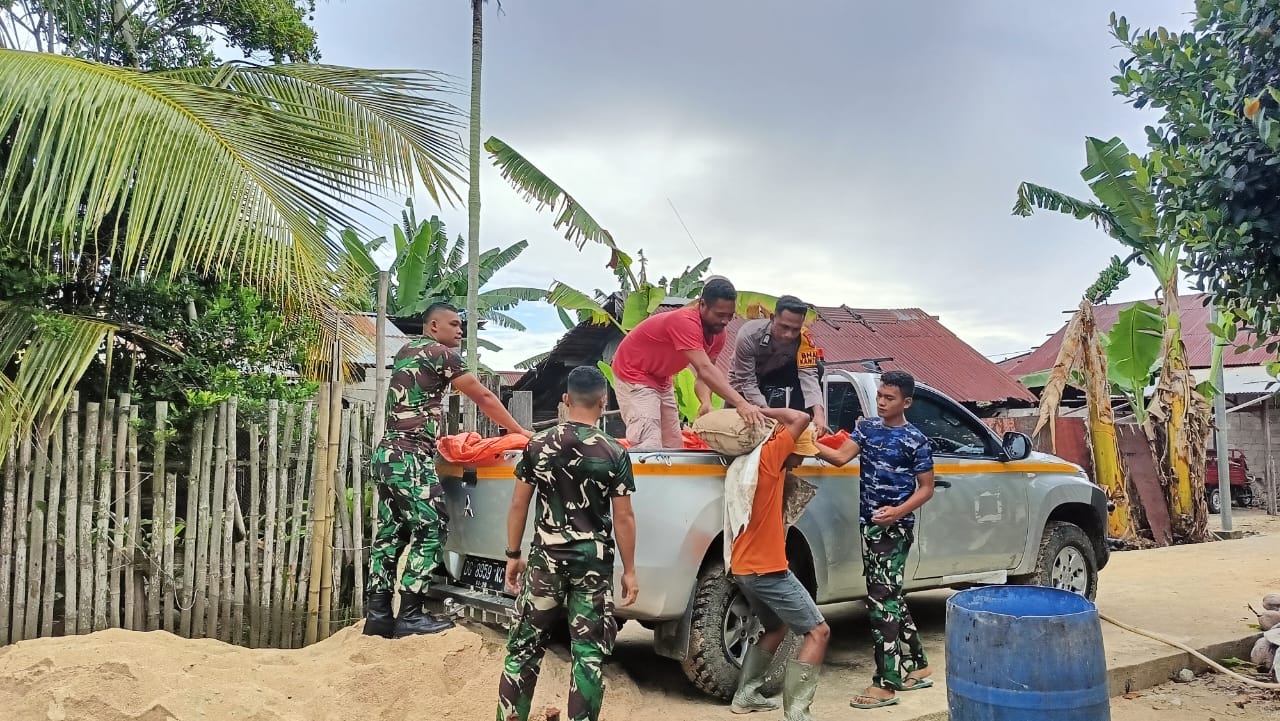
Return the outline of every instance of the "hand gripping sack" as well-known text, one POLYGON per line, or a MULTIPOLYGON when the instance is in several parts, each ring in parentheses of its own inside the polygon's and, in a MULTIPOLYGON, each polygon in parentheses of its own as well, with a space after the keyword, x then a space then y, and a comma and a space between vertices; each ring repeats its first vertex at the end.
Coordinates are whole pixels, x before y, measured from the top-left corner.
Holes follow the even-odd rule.
POLYGON ((776 424, 771 420, 765 424, 748 427, 735 409, 722 409, 710 412, 694 421, 692 428, 695 434, 716 451, 730 457, 745 456, 770 437, 776 424))

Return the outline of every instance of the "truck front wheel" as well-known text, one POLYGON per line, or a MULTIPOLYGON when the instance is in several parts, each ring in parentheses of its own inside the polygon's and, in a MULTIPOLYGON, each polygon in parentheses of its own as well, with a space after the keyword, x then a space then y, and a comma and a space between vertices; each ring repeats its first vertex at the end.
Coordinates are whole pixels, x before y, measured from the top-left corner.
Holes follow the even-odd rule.
MULTIPOLYGON (((739 671, 749 643, 756 639, 762 629, 744 597, 727 576, 722 562, 716 561, 707 565, 699 574, 691 611, 689 643, 682 666, 687 677, 699 690, 724 700, 731 699, 737 687, 739 671)), ((799 638, 789 632, 774 660, 763 690, 767 695, 780 691, 783 661, 793 650, 799 638)))
POLYGON ((1085 531, 1078 526, 1068 522, 1054 520, 1046 524, 1037 559, 1036 571, 1032 575, 1010 580, 1012 584, 1037 585, 1067 590, 1082 595, 1091 600, 1096 597, 1098 574, 1095 551, 1085 531))

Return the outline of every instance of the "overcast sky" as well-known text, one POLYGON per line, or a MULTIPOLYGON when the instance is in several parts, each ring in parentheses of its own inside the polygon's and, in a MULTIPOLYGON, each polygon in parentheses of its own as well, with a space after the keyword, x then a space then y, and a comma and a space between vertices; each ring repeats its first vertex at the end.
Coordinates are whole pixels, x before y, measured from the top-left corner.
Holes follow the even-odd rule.
MULTIPOLYGON (((1087 223, 1045 213, 1026 220, 1009 215, 1017 185, 1024 179, 1078 194, 1088 193, 1080 175, 1085 135, 1124 138, 1134 150, 1143 148, 1143 127, 1154 119, 1113 96, 1110 79, 1122 55, 1108 31, 1108 14, 1115 9, 1137 27, 1185 27, 1192 0, 1075 0, 1071 2, 814 0, 810 2, 702 0, 603 2, 588 0, 507 0, 486 10, 482 137, 496 135, 514 146, 582 202, 625 250, 643 250, 655 275, 677 273, 705 256, 741 289, 795 294, 812 303, 867 308, 922 307, 981 352, 996 357, 1036 346, 1059 325, 1119 245, 1087 223), (670 204, 677 208, 694 239, 683 230, 670 204)), ((469 79, 471 10, 465 0, 333 0, 316 8, 323 62, 361 66, 433 69, 469 79)), ((482 248, 528 239, 531 248, 494 284, 548 287, 555 278, 585 290, 616 287, 598 245, 580 253, 505 184, 486 157, 482 187, 482 248)), ((530 330, 487 334, 506 350, 483 360, 502 370, 551 346, 563 330, 549 306, 527 304, 515 313, 530 330)), ((1112 300, 1150 298, 1156 285, 1148 269, 1138 268, 1112 300)), ((464 208, 439 210, 454 234, 466 232, 464 208)), ((420 218, 431 212, 420 200, 420 218)))

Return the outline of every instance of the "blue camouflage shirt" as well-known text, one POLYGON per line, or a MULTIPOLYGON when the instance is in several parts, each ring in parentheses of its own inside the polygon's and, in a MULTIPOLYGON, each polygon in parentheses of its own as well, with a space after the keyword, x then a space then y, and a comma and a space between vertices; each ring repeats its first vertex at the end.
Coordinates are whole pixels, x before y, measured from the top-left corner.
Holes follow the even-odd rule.
MULTIPOLYGON (((917 476, 934 469, 930 443, 924 433, 910 423, 894 427, 886 426, 879 417, 859 421, 850 435, 850 440, 858 444, 860 451, 861 502, 860 517, 862 525, 872 525, 871 517, 875 510, 883 506, 897 506, 906 501, 917 488, 917 476)), ((905 516, 897 523, 901 526, 914 527, 915 519, 913 513, 905 516)))

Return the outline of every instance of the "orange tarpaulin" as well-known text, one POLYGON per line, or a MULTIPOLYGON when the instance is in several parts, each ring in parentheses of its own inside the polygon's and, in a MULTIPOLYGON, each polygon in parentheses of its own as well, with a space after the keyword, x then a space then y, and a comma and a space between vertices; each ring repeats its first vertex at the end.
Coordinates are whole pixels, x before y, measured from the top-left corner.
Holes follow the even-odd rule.
MULTIPOLYGON (((504 454, 508 451, 524 449, 528 441, 523 435, 511 434, 490 438, 484 438, 474 431, 442 437, 437 440, 436 448, 441 457, 451 463, 479 467, 504 464, 504 454)), ((689 430, 682 431, 684 450, 710 450, 709 446, 689 430)), ((625 447, 630 447, 625 439, 617 439, 619 443, 625 447)))

